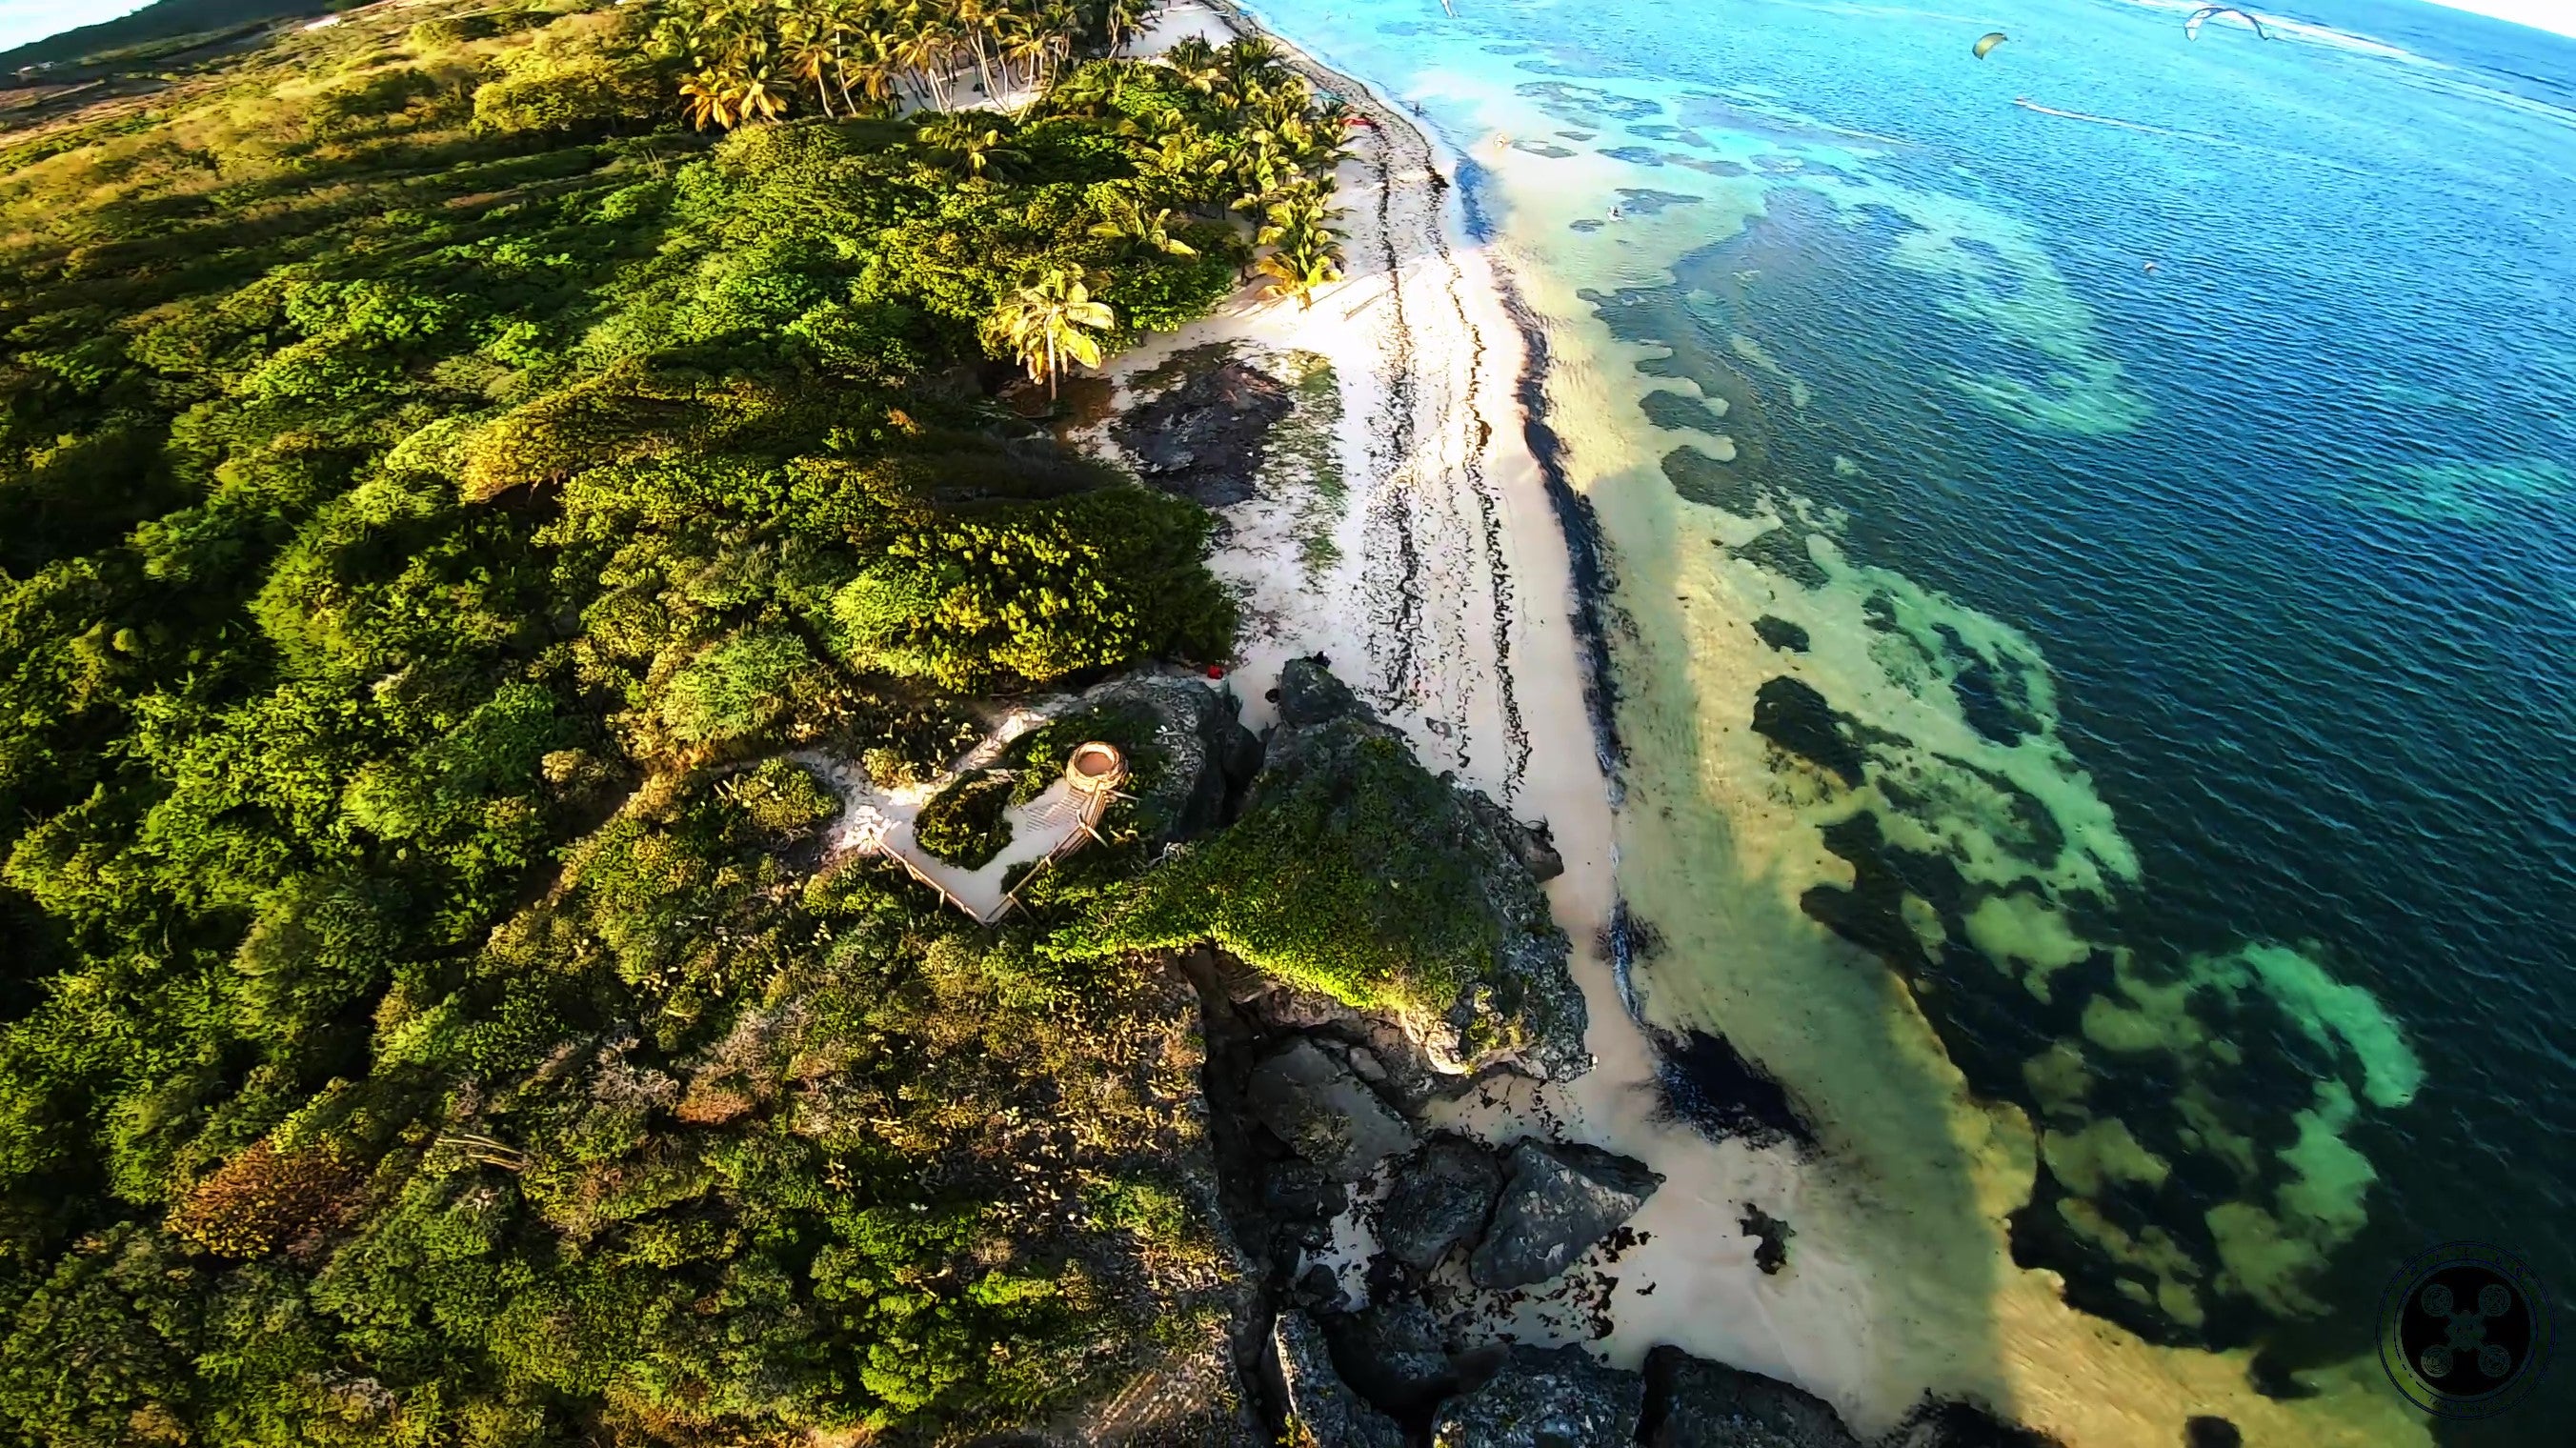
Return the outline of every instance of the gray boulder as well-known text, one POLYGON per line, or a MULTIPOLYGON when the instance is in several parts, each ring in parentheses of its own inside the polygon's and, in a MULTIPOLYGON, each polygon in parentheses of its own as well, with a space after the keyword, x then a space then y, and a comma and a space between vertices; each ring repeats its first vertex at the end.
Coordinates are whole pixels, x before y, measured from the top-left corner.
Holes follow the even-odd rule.
POLYGON ((1349 1204, 1348 1190, 1340 1179, 1300 1157, 1270 1163, 1261 1176, 1261 1206, 1264 1216, 1290 1240, 1310 1250, 1321 1250, 1332 1241, 1331 1223, 1349 1204))
POLYGON ((1419 1299, 1404 1297, 1384 1300, 1360 1312, 1327 1319, 1323 1324, 1343 1380, 1372 1402, 1401 1415, 1426 1411, 1458 1388, 1458 1377, 1437 1318, 1419 1299))
POLYGON ((1302 1311, 1292 1310, 1279 1314, 1273 1332, 1273 1349, 1288 1412, 1294 1424, 1305 1431, 1313 1443, 1331 1448, 1404 1448, 1406 1438, 1398 1424, 1360 1399, 1335 1372, 1323 1334, 1312 1318, 1302 1311))
POLYGON ((1463 802, 1529 872, 1534 880, 1543 883, 1562 875, 1565 867, 1561 856, 1545 832, 1544 825, 1536 827, 1526 824, 1479 790, 1461 791, 1463 802))
POLYGON ((1252 1114, 1299 1155, 1339 1183, 1355 1180, 1387 1157, 1412 1150, 1418 1141, 1412 1127, 1344 1064, 1302 1036, 1255 1068, 1247 1084, 1247 1104, 1252 1114))
POLYGON ((1561 1274, 1583 1253, 1631 1217, 1663 1180, 1638 1161, 1580 1145, 1544 1146, 1524 1138, 1510 1154, 1510 1173, 1488 1230, 1470 1260, 1470 1278, 1487 1289, 1512 1288, 1545 1281, 1561 1274))
POLYGON ((1223 824, 1225 805, 1233 789, 1247 781, 1258 760, 1258 740, 1239 722, 1240 701, 1229 691, 1217 690, 1198 679, 1165 675, 1139 675, 1103 683, 1081 695, 1076 711, 1138 707, 1155 718, 1154 746, 1163 756, 1161 770, 1138 791, 1137 815, 1152 841, 1193 838, 1223 824))
POLYGON ((1763 1375, 1696 1358, 1666 1344, 1649 1352, 1644 1377, 1659 1408, 1658 1419, 1647 1426, 1645 1441, 1652 1448, 1861 1448, 1860 1440, 1851 1433, 1830 1405, 1798 1388, 1763 1375))
POLYGON ((1645 1386, 1642 1376, 1608 1367, 1573 1345, 1547 1351, 1520 1344, 1512 1348, 1500 1371, 1480 1387, 1443 1404, 1434 1422, 1431 1448, 1628 1448, 1634 1441, 1644 1404, 1645 1386))
POLYGON ((1379 1206, 1376 1234, 1385 1251, 1397 1261, 1419 1272, 1428 1272, 1455 1247, 1474 1240, 1490 1219, 1503 1185, 1504 1171, 1489 1150, 1464 1139, 1446 1135, 1433 1138, 1421 1153, 1394 1173, 1394 1184, 1379 1206))

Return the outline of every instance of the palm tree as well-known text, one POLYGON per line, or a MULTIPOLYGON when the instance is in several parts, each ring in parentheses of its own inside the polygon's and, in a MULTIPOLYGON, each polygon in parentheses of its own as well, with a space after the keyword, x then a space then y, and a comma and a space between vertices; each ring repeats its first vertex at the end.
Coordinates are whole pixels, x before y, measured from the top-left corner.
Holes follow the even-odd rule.
POLYGON ((1259 260, 1257 270, 1275 279, 1263 294, 1273 298, 1296 295, 1302 311, 1311 307, 1313 289, 1342 280, 1337 249, 1333 245, 1328 232, 1311 231, 1284 238, 1279 246, 1259 260))
POLYGON ((883 113, 892 97, 900 64, 894 53, 894 43, 888 31, 864 29, 856 33, 836 75, 845 101, 854 116, 861 109, 849 94, 853 76, 872 111, 883 113))
POLYGON ((937 16, 925 13, 918 5, 907 7, 895 34, 894 53, 900 62, 918 74, 923 97, 937 110, 944 112, 948 109, 944 80, 951 43, 948 32, 937 16))
POLYGON ((1055 398, 1057 378, 1067 359, 1097 368, 1104 354, 1093 333, 1107 331, 1117 324, 1109 306, 1092 298, 1082 273, 1072 270, 1051 270, 1020 287, 984 325, 986 343, 1008 348, 1026 367, 1031 381, 1046 380, 1051 400, 1055 398))
POLYGON ((785 35, 788 65, 791 74, 811 87, 826 118, 835 118, 827 78, 837 70, 840 50, 837 38, 821 25, 802 17, 797 17, 785 35))
POLYGON ((1068 0, 1043 0, 1037 18, 1037 28, 1045 38, 1049 73, 1056 73, 1071 57, 1075 41, 1083 29, 1082 19, 1068 0))
POLYGON ((1184 257, 1196 257, 1197 250, 1170 233, 1174 211, 1167 207, 1147 212, 1133 196, 1123 196, 1111 203, 1106 219, 1090 228, 1090 234, 1097 237, 1126 239, 1131 242, 1135 250, 1184 257))
POLYGON ((1159 7, 1159 0, 1107 0, 1100 13, 1101 27, 1109 43, 1110 52, 1113 56, 1119 53, 1134 33, 1159 7))
MULTIPOLYGON (((1097 117, 1114 110, 1127 92, 1134 65, 1130 61, 1090 60, 1060 78, 1043 97, 1047 111, 1056 115, 1097 117)), ((1121 121, 1117 133, 1126 137, 1138 134, 1134 121, 1121 121)))
POLYGON ((699 71, 682 82, 681 89, 689 118, 698 130, 712 122, 726 129, 780 117, 787 109, 787 97, 765 56, 727 62, 699 71))
POLYGON ((1042 63, 1052 57, 1055 37, 1029 18, 1003 11, 995 20, 995 32, 1005 85, 1017 83, 1010 69, 1012 62, 1025 62, 1028 82, 1033 89, 1040 84, 1042 63))
POLYGON ((1208 94, 1224 73, 1218 62, 1216 49, 1201 36, 1186 36, 1166 50, 1162 58, 1186 87, 1208 94))
POLYGON ((987 39, 1000 17, 1009 13, 983 0, 954 0, 952 12, 957 29, 965 39, 974 59, 981 89, 988 98, 999 99, 988 63, 987 39))
POLYGON ((1264 225, 1256 232, 1255 245, 1276 245, 1291 237, 1314 234, 1330 237, 1329 222, 1341 212, 1331 205, 1329 189, 1311 182, 1304 182, 1281 191, 1264 209, 1264 225))
POLYGON ((916 133, 920 145, 944 158, 947 168, 971 178, 982 178, 989 172, 999 173, 1026 159, 1025 154, 1007 146, 999 127, 981 125, 964 115, 943 114, 922 123, 916 133))
POLYGON ((1281 53, 1273 43, 1260 36, 1240 36, 1217 52, 1216 59, 1225 76, 1233 82, 1238 93, 1247 93, 1271 84, 1283 73, 1284 68, 1280 62, 1281 53))

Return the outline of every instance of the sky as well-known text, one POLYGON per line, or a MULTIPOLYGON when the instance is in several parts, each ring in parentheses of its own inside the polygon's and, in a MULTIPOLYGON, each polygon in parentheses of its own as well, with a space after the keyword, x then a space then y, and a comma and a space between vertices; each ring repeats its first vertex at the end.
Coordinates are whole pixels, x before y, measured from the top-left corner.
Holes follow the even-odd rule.
MULTIPOLYGON (((0 0, 0 51, 69 29, 116 17, 139 7, 136 0, 0 0)), ((2450 8, 2474 12, 2569 36, 2576 36, 2576 0, 2425 0, 2450 8)))

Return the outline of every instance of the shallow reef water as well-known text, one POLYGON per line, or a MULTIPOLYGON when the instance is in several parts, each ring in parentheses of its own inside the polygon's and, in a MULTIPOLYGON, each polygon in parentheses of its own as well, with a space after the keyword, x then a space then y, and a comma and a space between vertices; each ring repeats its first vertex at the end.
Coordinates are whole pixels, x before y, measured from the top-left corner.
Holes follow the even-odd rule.
MULTIPOLYGON (((1488 240, 1548 326, 1551 420, 1611 552, 1625 782, 1621 889, 1669 944, 1633 970, 1639 1007, 1684 1057, 1714 1041, 1785 1090, 1861 1200, 1929 1177, 1902 1162, 1928 1118, 1889 1098, 1954 1070, 1968 1097, 2022 1122, 1991 1137, 1953 1109, 1944 1144, 2025 1185, 2007 1227, 2011 1265, 2058 1273, 2065 1302, 2157 1345, 2248 1354, 2254 1392, 2294 1397, 2325 1365, 2363 1360, 2389 1271, 2444 1238, 2494 1240, 2576 1291, 2576 1124, 2553 1106, 2576 1093, 2569 860, 2576 859, 2576 486, 2576 43, 2419 5, 2322 0, 2273 43, 2214 29, 2187 43, 2173 4, 2010 0, 1973 18, 1899 5, 1518 0, 1360 12, 1327 0, 1267 0, 1260 17, 1413 108, 1455 148, 1488 240), (1860 947, 1900 992, 1861 977, 1829 946, 1860 947), (2014 38, 1982 63, 1968 45, 1989 28, 2014 38)), ((2446 1443, 2532 1442, 2547 1403, 2521 1422, 2443 1429, 2446 1443)), ((1832 1223, 1800 1221, 1801 1251, 1825 1250, 1832 1223)))

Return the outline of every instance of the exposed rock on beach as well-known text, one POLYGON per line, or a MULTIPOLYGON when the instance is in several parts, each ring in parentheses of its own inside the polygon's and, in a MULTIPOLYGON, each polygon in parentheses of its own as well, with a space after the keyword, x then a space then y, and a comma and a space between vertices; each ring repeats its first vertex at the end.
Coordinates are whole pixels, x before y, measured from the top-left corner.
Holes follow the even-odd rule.
POLYGON ((1432 1448, 1624 1448, 1633 1443, 1646 1398, 1642 1376, 1607 1367, 1576 1346, 1549 1350, 1521 1345, 1511 1348, 1503 1366, 1480 1387, 1449 1402, 1440 1411, 1431 1433, 1432 1448))
POLYGON ((1510 1177, 1501 1194, 1492 1223, 1471 1259, 1470 1276, 1479 1286, 1496 1289, 1524 1286, 1559 1276, 1580 1255, 1631 1217, 1662 1181, 1642 1163, 1580 1144, 1545 1145, 1525 1140, 1515 1146, 1510 1158, 1510 1177))

